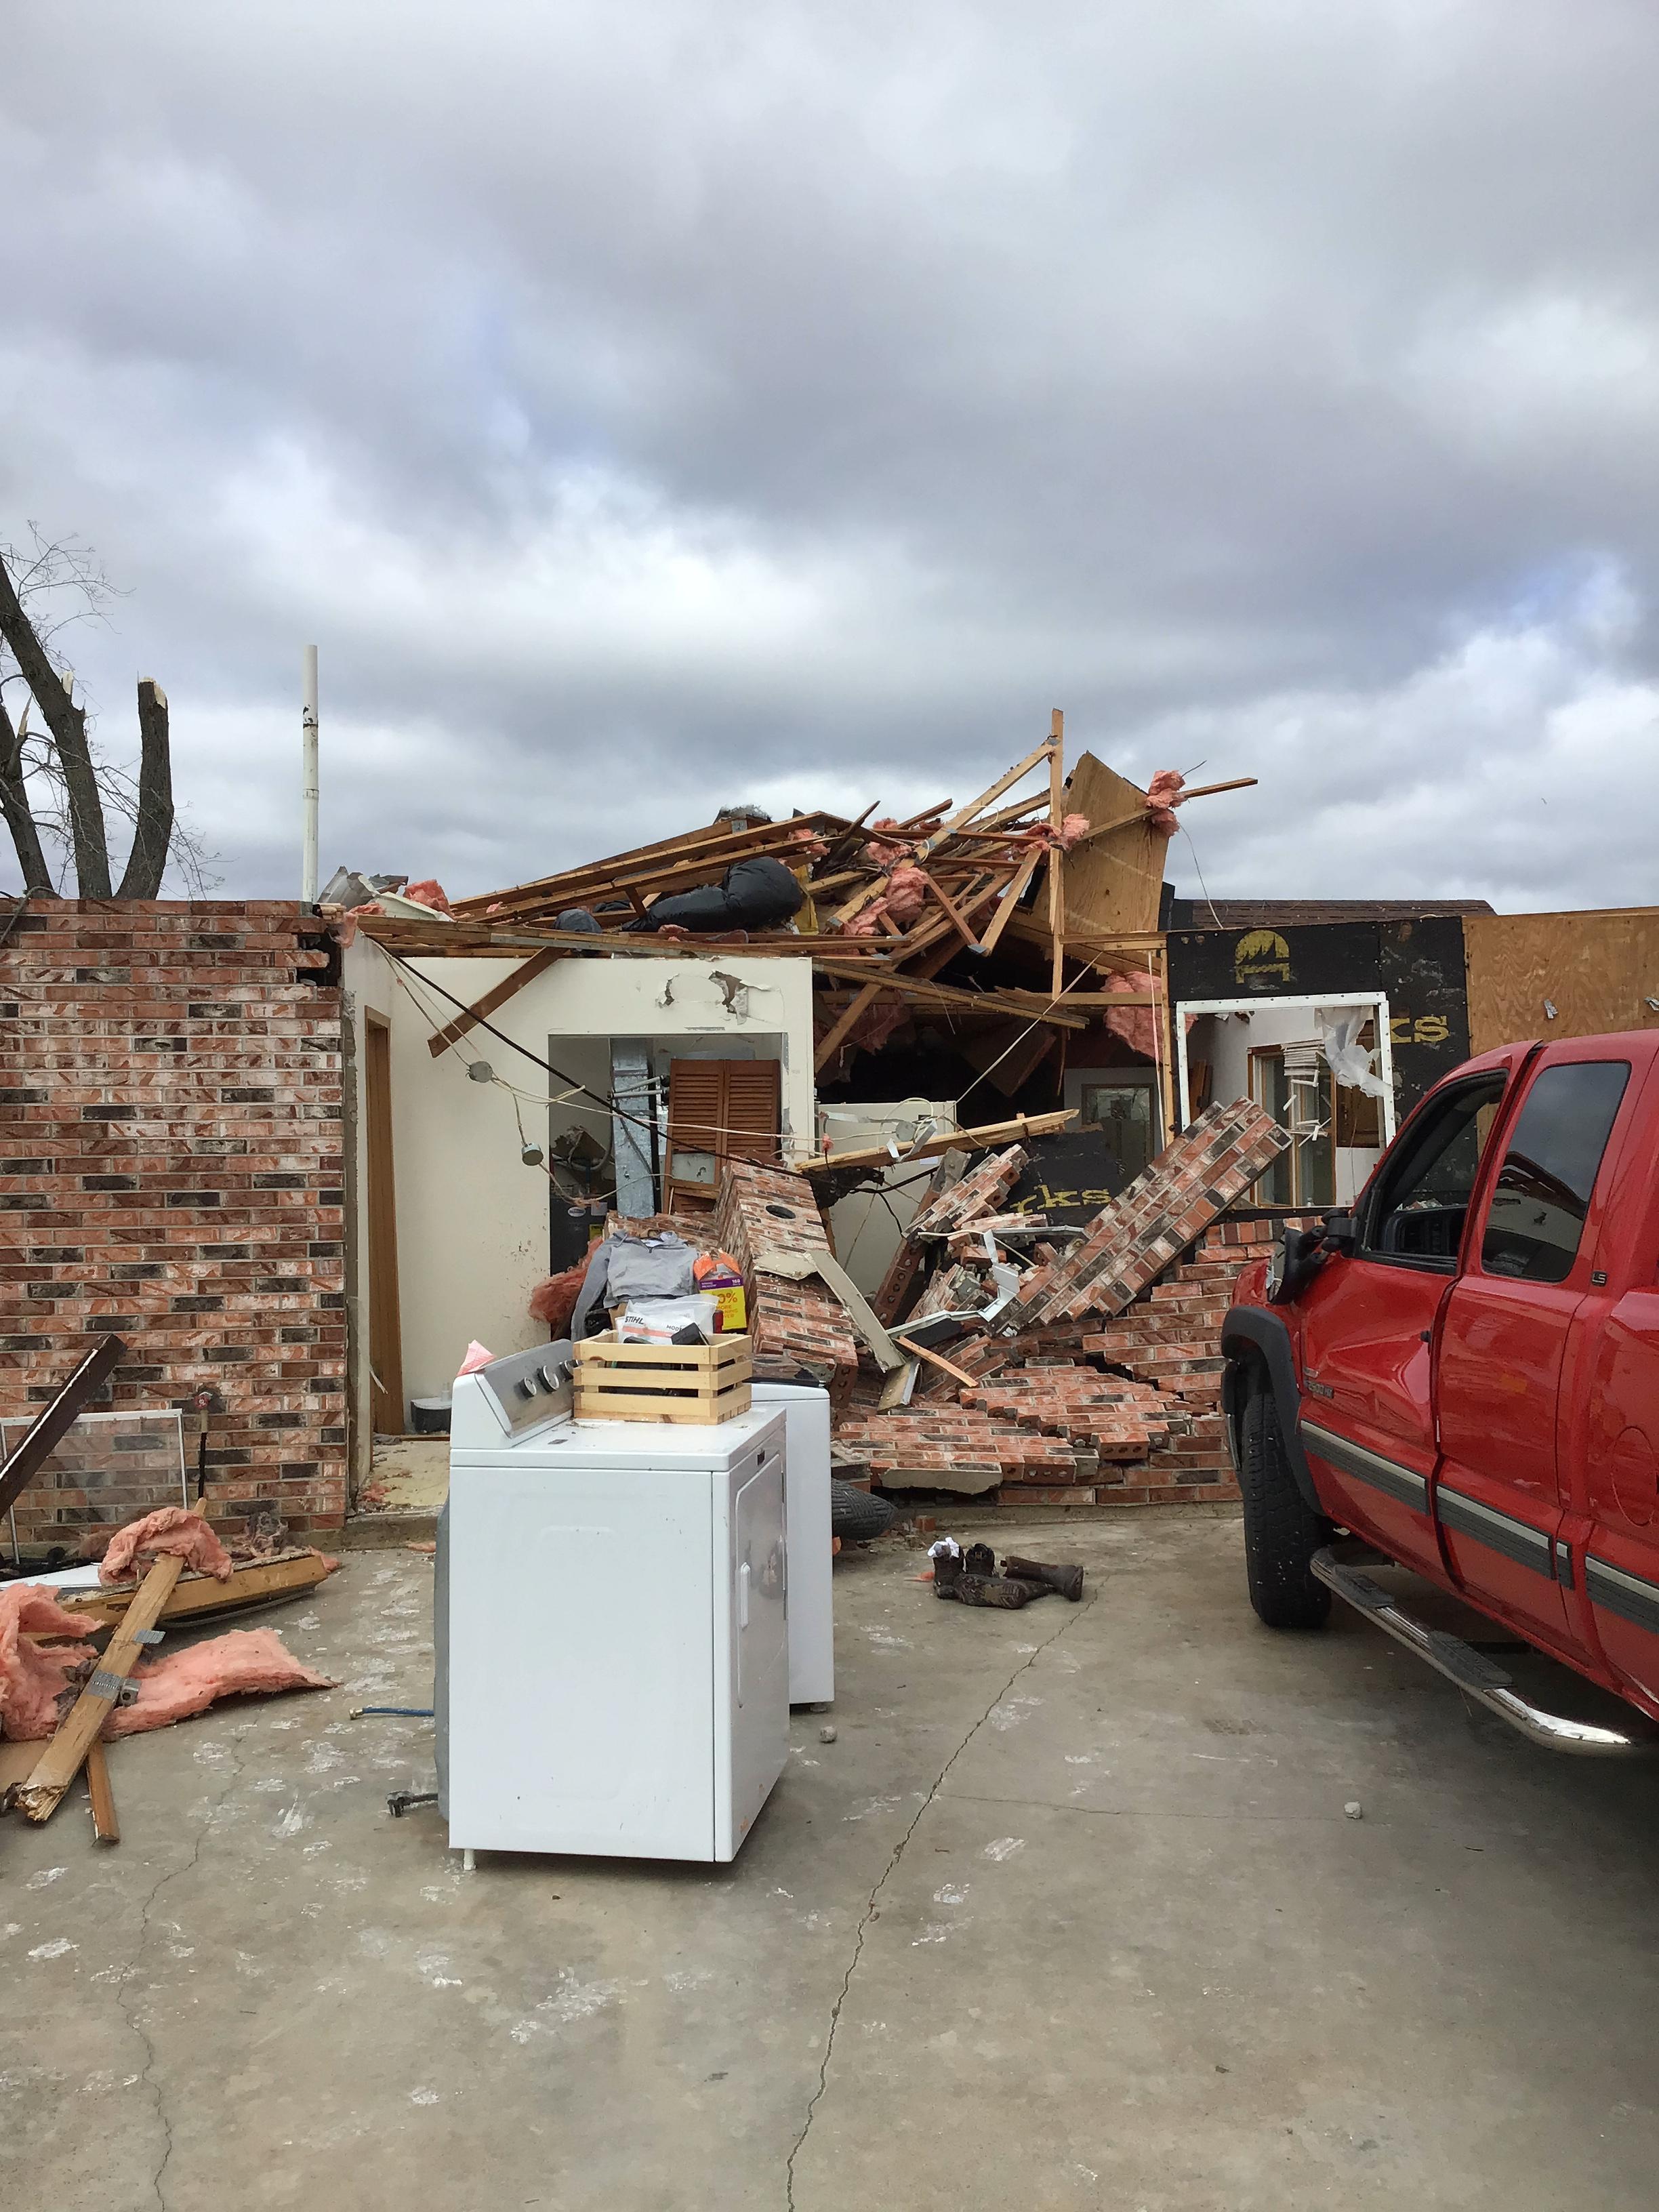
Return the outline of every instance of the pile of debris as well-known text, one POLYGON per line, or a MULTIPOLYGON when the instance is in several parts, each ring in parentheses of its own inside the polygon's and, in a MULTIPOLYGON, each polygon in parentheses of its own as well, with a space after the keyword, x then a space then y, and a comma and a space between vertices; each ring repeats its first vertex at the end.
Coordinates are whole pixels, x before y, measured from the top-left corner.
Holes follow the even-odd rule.
POLYGON ((1055 712, 1049 737, 964 805, 944 799, 902 819, 876 816, 876 801, 851 820, 817 809, 774 822, 755 807, 726 808, 709 827, 496 892, 451 901, 435 882, 337 872, 323 907, 343 942, 362 929, 397 957, 520 955, 520 969, 438 1033, 432 1048, 444 1050, 556 959, 693 954, 714 944, 741 945, 745 954, 810 957, 814 967, 817 1073, 833 1081, 858 1051, 876 1052, 927 1022, 947 1021, 958 1047, 1011 1099, 1066 1035, 1102 1020, 1138 1051, 1151 1054, 1164 981, 1159 915, 1166 846, 1186 801, 1254 783, 1249 776, 1188 789, 1180 774, 1161 770, 1143 790, 1085 751, 1066 768, 1061 715, 1055 712), (1008 797, 1035 777, 1036 791, 1008 797))
MULTIPOLYGON (((273 1516, 236 1552, 228 1551, 201 1514, 170 1504, 118 1526, 88 1531, 101 1556, 71 1569, 54 1568, 0 1583, 0 1811, 16 1809, 34 1823, 48 1820, 84 1770, 97 1840, 113 1844, 120 1833, 104 1747, 107 1740, 173 1725, 230 1696, 338 1686, 293 1657, 272 1627, 228 1630, 159 1655, 155 1648, 171 1631, 191 1632, 282 1601, 302 1599, 339 1565, 313 1547, 292 1546, 273 1516)), ((40 1410, 0 1465, 0 1510, 7 1510, 74 1430, 83 1404, 124 1348, 118 1338, 105 1338, 40 1410)))
MULTIPOLYGON (((1235 1497, 1219 1402, 1218 1329, 1239 1268, 1271 1250, 1266 1222, 1222 1219, 1289 1140, 1262 1109, 1244 1101, 1209 1109, 1068 1246, 1040 1240, 1028 1255, 1004 1238, 1033 1225, 1030 1214, 1009 1219, 998 1212, 1025 1163, 1020 1146, 994 1152, 972 1167, 963 1152, 947 1152, 875 1304, 875 1318, 902 1362, 889 1369, 873 1346, 848 1385, 841 1338, 832 1383, 842 1402, 836 1433, 842 1460, 861 1462, 877 1487, 973 1495, 988 1503, 1078 1506, 1235 1497)), ((763 1316, 773 1293, 763 1273, 754 1286, 753 1310, 763 1316)), ((776 1177, 779 1187, 797 1193, 809 1177, 776 1177)))

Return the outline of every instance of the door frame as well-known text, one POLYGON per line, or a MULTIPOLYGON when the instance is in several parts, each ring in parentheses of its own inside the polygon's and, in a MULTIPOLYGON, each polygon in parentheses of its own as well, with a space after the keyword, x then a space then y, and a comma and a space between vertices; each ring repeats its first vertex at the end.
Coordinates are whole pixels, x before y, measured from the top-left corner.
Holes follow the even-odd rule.
POLYGON ((1381 1101, 1382 1150, 1386 1151, 1396 1131, 1389 999, 1385 992, 1342 990, 1321 994, 1176 1001, 1174 1009, 1177 1067, 1176 1109, 1180 1129, 1189 1126, 1188 1094, 1188 1017, 1300 1008, 1328 1008, 1367 1007, 1373 1010, 1377 1042, 1378 1073, 1384 1087, 1381 1101))
POLYGON ((408 1416, 403 1379, 392 1085, 392 1024, 388 1018, 365 1008, 363 1068, 363 1211, 366 1255, 363 1279, 371 1432, 403 1434, 408 1416), (389 1410, 396 1413, 395 1427, 388 1428, 380 1418, 389 1410))

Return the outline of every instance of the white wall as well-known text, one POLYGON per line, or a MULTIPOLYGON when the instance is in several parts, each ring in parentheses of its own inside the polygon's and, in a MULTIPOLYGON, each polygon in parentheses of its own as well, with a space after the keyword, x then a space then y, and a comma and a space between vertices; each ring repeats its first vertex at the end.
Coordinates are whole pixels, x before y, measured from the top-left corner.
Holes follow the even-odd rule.
MULTIPOLYGON (((1253 1008, 1244 1014, 1196 1017, 1188 1035, 1188 1064, 1206 1060, 1212 1070, 1211 1100, 1225 1104, 1249 1096, 1249 1056, 1251 1050, 1315 1039, 1320 1033, 1315 1013, 1323 1009, 1301 1007, 1253 1008)), ((1350 1203, 1363 1186, 1381 1152, 1378 1148, 1336 1147, 1334 1165, 1336 1205, 1350 1203)), ((1332 1009, 1343 1003, 1333 999, 1332 1009)))
MULTIPOLYGON (((528 1318, 527 1297, 547 1273, 551 1191, 545 1170, 523 1164, 513 1097, 497 1085, 470 1079, 466 1063, 478 1059, 531 1097, 520 1102, 526 1134, 545 1145, 552 1117, 544 1101, 566 1087, 503 1041, 508 1037, 586 1082, 607 1062, 608 1052, 579 1042, 632 1036, 665 1043, 752 1040, 781 1056, 786 1155, 813 1149, 814 1099, 811 962, 787 958, 574 958, 556 963, 488 1018, 501 1037, 475 1027, 457 1050, 433 1058, 427 1039, 456 1012, 432 985, 471 1005, 521 963, 510 958, 413 961, 408 987, 380 947, 362 936, 347 951, 344 976, 360 1070, 363 1011, 371 1009, 389 1019, 404 1390, 408 1397, 446 1392, 471 1337, 499 1354, 544 1340, 546 1332, 528 1318), (734 978, 738 988, 722 988, 715 974, 734 978)), ((361 1166, 354 1213, 358 1251, 366 1252, 361 1166)), ((360 1430, 367 1427, 367 1378, 355 1377, 360 1430)), ((366 1267, 355 1333, 366 1344, 366 1267)), ((603 1118, 591 1125, 609 1142, 603 1118)))
MULTIPOLYGON (((883 1171, 882 1184, 890 1194, 883 1197, 870 1190, 854 1192, 830 1208, 829 1221, 837 1257, 856 1285, 868 1295, 878 1286, 898 1247, 902 1235, 922 1199, 936 1161, 895 1164, 883 1171)), ((912 1099, 888 1103, 843 1104, 827 1109, 826 1128, 834 1150, 851 1152, 886 1143, 902 1129, 931 1117, 943 1132, 959 1127, 952 1103, 912 1099)))

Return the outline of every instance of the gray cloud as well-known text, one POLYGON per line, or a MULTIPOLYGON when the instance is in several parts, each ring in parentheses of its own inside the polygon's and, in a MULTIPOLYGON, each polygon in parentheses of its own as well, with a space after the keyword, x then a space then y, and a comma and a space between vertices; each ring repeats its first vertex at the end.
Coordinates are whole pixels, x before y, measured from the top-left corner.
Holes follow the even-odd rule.
POLYGON ((489 888, 684 826, 735 794, 851 805, 969 795, 1067 708, 1069 732, 1132 774, 1168 764, 1261 775, 1259 790, 1195 808, 1171 870, 1217 892, 1481 892, 1510 906, 1645 901, 1653 873, 1638 810, 1654 790, 1659 319, 1654 265, 1659 24, 1646 0, 1367 0, 1336 11, 1307 0, 825 9, 615 0, 603 7, 148 4, 142 11, 27 0, 14 8, 0 161, 4 204, 0 521, 88 536, 133 595, 76 651, 110 744, 126 739, 133 676, 157 673, 172 696, 181 787, 235 891, 294 889, 299 645, 315 636, 324 653, 325 860, 435 872, 456 890, 489 888))

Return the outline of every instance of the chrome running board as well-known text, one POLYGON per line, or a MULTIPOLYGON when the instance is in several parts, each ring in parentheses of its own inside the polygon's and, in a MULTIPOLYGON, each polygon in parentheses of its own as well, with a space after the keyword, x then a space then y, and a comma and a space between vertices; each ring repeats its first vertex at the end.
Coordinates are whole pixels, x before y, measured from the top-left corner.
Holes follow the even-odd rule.
POLYGON ((1340 1564, 1328 1547, 1316 1552, 1310 1563, 1314 1575, 1340 1597, 1534 1744, 1558 1752, 1591 1757, 1650 1756, 1659 1747, 1659 1739, 1628 1734, 1549 1713, 1522 1697, 1505 1672, 1460 1637, 1424 1626, 1367 1575, 1340 1564))

